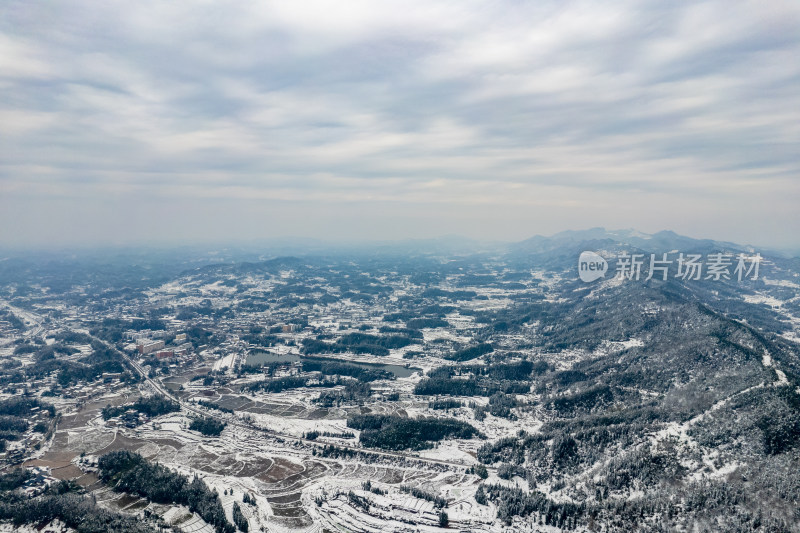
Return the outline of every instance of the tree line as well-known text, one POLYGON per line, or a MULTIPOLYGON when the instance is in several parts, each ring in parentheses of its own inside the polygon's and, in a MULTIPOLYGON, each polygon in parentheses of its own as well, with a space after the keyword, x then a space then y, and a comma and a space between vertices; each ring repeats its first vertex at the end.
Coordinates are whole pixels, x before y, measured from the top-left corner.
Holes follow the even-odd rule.
POLYGON ((101 412, 103 419, 107 420, 113 417, 119 416, 131 409, 144 414, 152 418, 173 412, 180 412, 180 405, 162 395, 157 394, 147 397, 141 397, 133 403, 119 406, 106 405, 101 412))
POLYGON ((156 503, 186 505, 191 512, 195 512, 215 528, 216 533, 235 533, 235 528, 226 518, 218 493, 209 489, 199 477, 194 477, 191 481, 186 477, 161 465, 150 463, 137 453, 121 450, 108 453, 100 457, 98 464, 101 479, 117 490, 145 498, 156 503))
POLYGON ((347 418, 347 426, 351 428, 361 430, 359 440, 363 446, 390 450, 417 449, 430 448, 433 443, 447 438, 468 439, 475 437, 482 437, 481 433, 471 425, 465 422, 450 418, 405 418, 393 415, 353 415, 347 418))

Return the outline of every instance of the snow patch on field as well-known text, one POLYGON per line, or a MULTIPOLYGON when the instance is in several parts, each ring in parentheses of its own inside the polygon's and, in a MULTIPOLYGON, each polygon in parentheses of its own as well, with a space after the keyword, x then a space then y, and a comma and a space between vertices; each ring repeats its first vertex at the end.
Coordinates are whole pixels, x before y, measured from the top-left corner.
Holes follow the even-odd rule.
POLYGON ((778 286, 790 288, 800 289, 800 284, 787 280, 778 280, 763 278, 764 285, 778 286))
POLYGON ((249 417, 256 421, 258 426, 265 427, 280 433, 301 437, 306 433, 312 431, 336 433, 351 432, 358 436, 359 432, 347 427, 346 419, 325 419, 313 420, 263 414, 248 413, 249 417))
POLYGON ((795 332, 786 332, 780 335, 780 336, 787 340, 788 340, 795 343, 800 343, 800 336, 795 332))
POLYGON ((631 348, 644 346, 644 341, 636 338, 632 338, 625 341, 603 341, 593 355, 603 355, 617 353, 631 348))
POLYGON ((441 328, 431 329, 427 328, 422 330, 423 335, 425 342, 430 342, 439 339, 443 339, 453 341, 459 343, 469 343, 472 337, 459 335, 451 331, 441 328))
POLYGON ((764 350, 762 357, 762 363, 764 367, 768 368, 772 368, 776 373, 778 377, 778 380, 775 384, 775 386, 780 386, 789 385, 788 380, 784 372, 778 368, 774 367, 774 363, 772 358, 768 351, 764 350))
POLYGON ((214 363, 213 370, 216 371, 221 371, 221 369, 226 367, 229 369, 233 368, 235 361, 236 356, 235 352, 221 358, 214 363))
POLYGON ((441 460, 462 462, 466 465, 477 463, 476 457, 461 448, 459 441, 448 440, 438 443, 438 447, 420 451, 418 455, 425 458, 441 460))
POLYGON ((768 305, 774 308, 778 308, 782 306, 784 302, 774 297, 758 293, 758 294, 751 295, 747 294, 743 295, 743 299, 748 303, 753 304, 763 304, 768 305))

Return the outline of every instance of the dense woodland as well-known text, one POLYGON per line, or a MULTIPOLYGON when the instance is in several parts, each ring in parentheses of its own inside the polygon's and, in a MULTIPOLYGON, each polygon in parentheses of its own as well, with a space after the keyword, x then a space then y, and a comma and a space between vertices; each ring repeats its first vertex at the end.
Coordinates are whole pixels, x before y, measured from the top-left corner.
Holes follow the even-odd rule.
POLYGON ((467 423, 459 420, 447 418, 422 418, 412 419, 389 415, 353 415, 347 418, 347 426, 361 431, 359 439, 364 446, 392 450, 415 449, 422 449, 431 447, 435 442, 448 438, 457 438, 468 439, 482 436, 474 427, 467 423))
POLYGON ((9 520, 14 526, 46 524, 55 519, 60 520, 78 533, 105 533, 111 531, 122 533, 154 533, 160 529, 156 524, 145 522, 138 518, 122 514, 98 507, 93 499, 82 494, 82 489, 76 485, 63 481, 55 484, 39 496, 31 498, 17 490, 33 476, 28 469, 14 469, 0 474, 0 520, 9 520))
POLYGON ((307 339, 303 341, 303 352, 310 355, 322 353, 339 353, 348 352, 363 353, 381 356, 388 355, 390 349, 401 348, 415 343, 417 339, 404 335, 373 335, 362 333, 350 333, 341 337, 334 342, 328 342, 318 339, 307 339))
POLYGON ((215 527, 216 533, 235 533, 235 527, 227 521, 218 494, 208 488, 202 480, 196 477, 190 479, 163 466, 151 463, 138 454, 126 451, 109 452, 100 458, 98 463, 101 479, 117 490, 140 496, 157 503, 167 503, 185 505, 193 512, 197 513, 208 523, 215 527))
POLYGON ((132 403, 119 406, 107 406, 102 409, 102 415, 105 420, 121 415, 130 409, 146 415, 150 417, 155 417, 174 412, 180 411, 180 406, 176 403, 161 395, 151 395, 153 396, 142 397, 132 403))
POLYGON ((193 419, 188 428, 193 431, 197 431, 206 436, 216 437, 220 435, 226 426, 226 424, 210 417, 199 417, 193 419))
MULTIPOLYGON (((601 524, 613 531, 622 531, 631 523, 645 531, 673 530, 700 524, 712 531, 790 531, 800 518, 797 513, 800 479, 790 473, 800 462, 800 398, 796 392, 799 382, 793 372, 787 372, 788 385, 763 387, 763 383, 777 381, 776 374, 763 366, 761 354, 766 351, 777 357, 789 357, 784 347, 748 326, 731 320, 706 306, 687 302, 678 289, 667 284, 654 289, 624 290, 613 296, 620 301, 574 299, 548 307, 528 306, 525 312, 552 325, 542 333, 541 342, 550 349, 596 349, 598 339, 644 338, 642 345, 626 349, 612 358, 586 358, 564 372, 542 366, 529 377, 549 418, 537 433, 512 436, 486 443, 479 451, 478 460, 497 467, 500 478, 520 477, 527 485, 529 491, 489 485, 480 490, 477 500, 494 502, 498 507, 498 517, 510 523, 516 516, 567 530, 601 524), (654 445, 646 438, 669 424, 686 425, 688 438, 717 452, 716 465, 732 461, 747 462, 734 475, 700 482, 692 479, 685 464, 703 461, 698 451, 670 439, 654 445), (542 484, 554 490, 568 490, 574 503, 559 503, 536 489, 542 484), (647 497, 631 501, 626 495, 643 490, 647 497), (769 493, 772 503, 768 508, 758 503, 769 493), (641 308, 659 309, 658 314, 634 312, 641 308), (594 467, 590 479, 581 474, 594 467)), ((494 318, 517 327, 509 313, 500 313, 494 318)), ((513 413, 516 406, 504 400, 497 404, 513 413)))
POLYGON ((56 411, 53 405, 47 403, 31 397, 13 397, 6 400, 0 401, 0 452, 4 451, 7 446, 6 442, 20 440, 25 432, 30 428, 40 433, 46 433, 50 430, 56 411), (34 425, 30 422, 35 412, 39 412, 43 420, 34 425))

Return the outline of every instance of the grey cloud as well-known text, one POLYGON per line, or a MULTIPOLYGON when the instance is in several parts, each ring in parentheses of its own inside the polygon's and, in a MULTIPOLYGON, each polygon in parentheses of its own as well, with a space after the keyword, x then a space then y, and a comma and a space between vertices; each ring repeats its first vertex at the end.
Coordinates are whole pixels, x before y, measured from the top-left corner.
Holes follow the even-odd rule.
POLYGON ((107 204, 129 200, 139 207, 119 208, 140 221, 158 211, 161 225, 142 222, 130 239, 148 239, 147 227, 174 228, 176 239, 203 239, 214 222, 220 235, 250 233, 260 220, 268 237, 278 212, 290 217, 291 210, 274 202, 296 202, 305 222, 295 227, 311 236, 334 230, 365 237, 377 231, 410 236, 458 231, 502 238, 575 226, 576 217, 585 217, 587 225, 636 226, 636 218, 658 213, 660 220, 639 220, 645 230, 706 228, 705 236, 774 244, 793 244, 800 227, 788 200, 800 198, 798 142, 800 138, 800 8, 790 3, 662 2, 470 3, 222 3, 201 8, 189 3, 39 4, 11 2, 0 25, 0 189, 0 242, 120 239, 108 221, 107 204), (352 214, 340 228, 330 222, 338 206, 352 214), (742 210, 763 218, 759 224, 740 219, 742 210), (164 214, 164 205, 183 206, 172 215, 164 214), (76 197, 82 199, 81 217, 74 216, 76 197), (708 213, 690 209, 701 198, 708 213), (480 225, 475 220, 474 205, 481 205, 480 225))

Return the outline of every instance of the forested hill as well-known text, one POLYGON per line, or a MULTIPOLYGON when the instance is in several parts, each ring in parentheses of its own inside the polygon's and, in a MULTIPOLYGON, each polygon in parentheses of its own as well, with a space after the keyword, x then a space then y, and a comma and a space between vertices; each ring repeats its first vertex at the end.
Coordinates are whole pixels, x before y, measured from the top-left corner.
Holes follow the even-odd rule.
MULTIPOLYGON (((756 520, 782 531, 795 522, 800 478, 786 473, 799 467, 800 421, 800 350, 780 335, 781 322, 756 307, 750 315, 754 322, 773 325, 771 329, 758 328, 719 309, 719 300, 703 303, 712 288, 676 282, 631 283, 610 282, 586 289, 571 283, 563 287, 556 302, 533 302, 484 317, 487 332, 504 331, 506 336, 526 335, 543 351, 569 358, 569 369, 548 371, 534 377, 535 388, 548 419, 539 432, 499 440, 482 446, 478 456, 482 462, 499 467, 504 475, 527 478, 531 492, 522 492, 490 485, 480 492, 499 506, 499 517, 535 516, 550 524, 568 528, 600 519, 640 525, 652 521, 653 526, 666 516, 669 527, 706 522, 727 531, 747 530, 756 520), (644 490, 644 498, 622 504, 620 496, 644 490), (703 483, 694 482, 698 472, 704 472, 703 483), (766 495, 773 502, 768 509, 762 505, 766 495), (740 464, 735 477, 727 476, 740 464)), ((739 312, 748 313, 750 307, 739 306, 739 312)))

